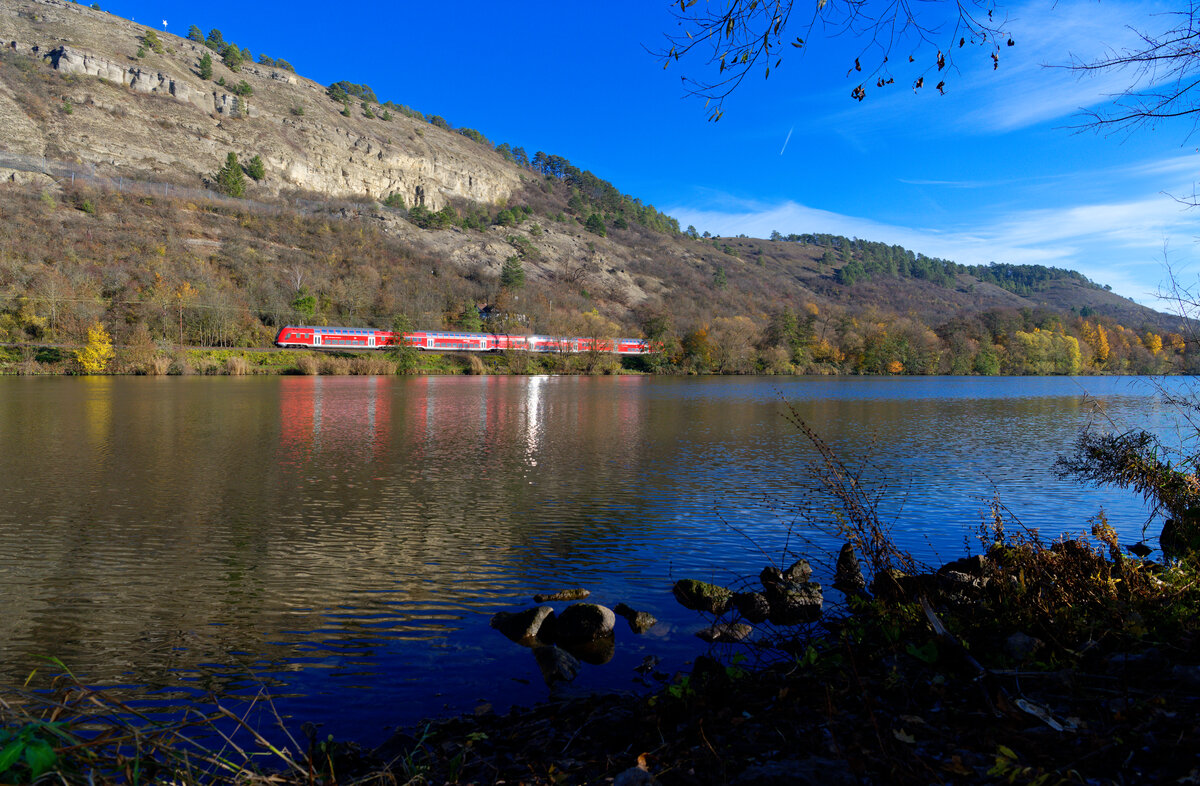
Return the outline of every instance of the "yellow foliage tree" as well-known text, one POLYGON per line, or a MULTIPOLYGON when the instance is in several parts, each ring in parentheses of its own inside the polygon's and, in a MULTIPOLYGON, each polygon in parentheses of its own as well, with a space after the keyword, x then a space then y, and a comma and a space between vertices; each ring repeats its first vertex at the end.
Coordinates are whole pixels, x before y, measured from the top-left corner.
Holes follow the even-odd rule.
POLYGON ((115 354, 110 335, 101 323, 97 322, 88 328, 87 343, 82 349, 76 351, 76 358, 85 374, 99 374, 104 372, 115 354))
POLYGON ((892 360, 887 363, 886 367, 889 374, 898 374, 903 373, 905 367, 903 363, 897 360, 892 360))
POLYGON ((1159 335, 1148 331, 1143 338, 1143 344, 1153 355, 1157 356, 1162 352, 1163 344, 1163 338, 1159 335))

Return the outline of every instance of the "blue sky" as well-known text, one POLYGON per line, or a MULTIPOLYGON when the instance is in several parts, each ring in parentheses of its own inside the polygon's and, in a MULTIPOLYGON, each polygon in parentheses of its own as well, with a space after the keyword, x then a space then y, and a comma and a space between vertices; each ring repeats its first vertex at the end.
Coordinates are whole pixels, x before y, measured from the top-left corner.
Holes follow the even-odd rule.
POLYGON ((489 139, 560 155, 701 231, 766 237, 771 232, 828 232, 892 243, 964 263, 1037 263, 1075 269, 1142 303, 1166 309, 1154 296, 1166 279, 1165 258, 1186 280, 1195 275, 1200 214, 1172 198, 1193 194, 1200 156, 1188 122, 1111 135, 1072 131, 1081 107, 1102 107, 1130 76, 1118 74, 1082 79, 1059 67, 1073 55, 1088 59, 1132 42, 1129 26, 1152 30, 1169 24, 1155 3, 1071 0, 1003 5, 1016 46, 1004 49, 995 72, 987 50, 962 50, 944 95, 906 87, 919 72, 896 67, 897 84, 857 102, 848 97, 857 82, 845 73, 862 44, 850 38, 812 40, 803 57, 793 51, 767 81, 756 73, 729 99, 720 123, 708 123, 702 100, 685 97, 679 75, 700 73, 700 62, 663 67, 650 53, 674 25, 667 0, 615 0, 603 4, 542 1, 508 4, 474 2, 353 4, 154 0, 112 0, 103 9, 184 36, 190 25, 221 29, 226 40, 291 62, 300 74, 326 84, 342 79, 370 85, 380 96, 482 131, 489 139))

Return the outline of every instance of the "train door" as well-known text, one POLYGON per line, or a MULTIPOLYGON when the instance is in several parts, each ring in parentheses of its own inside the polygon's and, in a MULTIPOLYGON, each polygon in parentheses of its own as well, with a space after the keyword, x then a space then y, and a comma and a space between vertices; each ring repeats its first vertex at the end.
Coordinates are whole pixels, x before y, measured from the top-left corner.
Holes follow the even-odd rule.
POLYGON ((321 343, 321 338, 322 338, 321 334, 314 331, 312 342, 313 346, 320 346, 322 342, 321 343))

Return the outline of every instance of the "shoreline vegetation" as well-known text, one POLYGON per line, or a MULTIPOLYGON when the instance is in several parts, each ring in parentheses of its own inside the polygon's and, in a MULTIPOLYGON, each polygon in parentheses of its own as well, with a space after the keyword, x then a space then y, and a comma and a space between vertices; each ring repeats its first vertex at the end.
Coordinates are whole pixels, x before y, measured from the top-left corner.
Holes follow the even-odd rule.
MULTIPOLYGON (((575 375, 656 374, 671 376, 792 376, 801 374, 794 370, 783 373, 767 368, 750 371, 705 371, 669 365, 647 356, 622 357, 606 353, 542 354, 523 352, 490 353, 414 352, 402 360, 385 351, 359 351, 194 347, 163 349, 153 346, 109 346, 109 356, 97 365, 86 356, 88 345, 0 344, 0 376, 67 376, 90 375, 129 376, 217 376, 290 375, 326 376, 367 375, 535 375, 556 374, 575 375)), ((871 372, 815 369, 822 376, 982 376, 968 371, 958 374, 914 374, 905 370, 871 372)), ((1113 372, 1096 369, 1080 369, 1068 376, 1138 376, 1134 371, 1113 372)), ((1057 372, 1010 376, 1065 376, 1057 372)))
MULTIPOLYGON (((544 669, 551 700, 497 714, 484 704, 474 714, 428 721, 395 734, 375 750, 320 735, 311 721, 274 746, 247 718, 252 714, 215 705, 170 722, 156 721, 69 676, 58 677, 51 691, 0 693, 0 781, 57 783, 486 784, 862 784, 994 783, 1053 784, 1200 783, 1200 525, 1190 512, 1196 499, 1165 480, 1195 478, 1132 445, 1119 449, 1085 437, 1058 470, 1086 481, 1131 487, 1171 514, 1160 538, 1122 544, 1101 513, 1091 519, 1088 533, 1045 539, 997 501, 965 557, 940 565, 925 564, 897 547, 875 509, 880 493, 790 410, 791 421, 818 451, 807 472, 830 505, 797 503, 783 548, 758 575, 726 588, 684 578, 672 588, 676 599, 709 626, 710 653, 696 657, 688 673, 665 674, 644 663, 639 692, 562 698, 552 685, 570 678, 570 668, 544 669), (835 564, 811 567, 797 546, 818 536, 843 545, 835 564), (811 579, 833 576, 828 592, 811 579)), ((538 654, 565 648, 565 611, 544 642, 539 627, 523 642, 538 654)), ((282 725, 268 698, 259 696, 257 718, 282 725)), ((533 601, 579 600, 588 593, 572 590, 533 601)), ((492 624, 500 631, 516 615, 498 614, 492 624)))

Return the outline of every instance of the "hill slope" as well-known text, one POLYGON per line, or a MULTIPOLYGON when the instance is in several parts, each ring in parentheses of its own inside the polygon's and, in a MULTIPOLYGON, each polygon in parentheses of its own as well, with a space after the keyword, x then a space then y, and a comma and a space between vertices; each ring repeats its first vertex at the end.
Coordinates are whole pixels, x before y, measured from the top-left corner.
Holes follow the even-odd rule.
POLYGON ((540 332, 644 332, 667 344, 676 367, 695 370, 854 373, 1147 372, 1190 361, 1182 320, 1144 308, 1068 271, 1039 268, 967 268, 892 247, 822 234, 773 239, 688 237, 672 220, 558 156, 491 146, 481 135, 364 100, 322 87, 278 65, 243 65, 234 73, 204 43, 158 32, 158 53, 141 25, 61 0, 9 0, 0 9, 0 139, 0 167, 8 183, 0 192, 0 341, 79 337, 98 318, 121 339, 225 344, 266 343, 280 324, 302 321, 385 326, 401 311, 420 327, 478 328, 481 305, 497 318, 488 328, 540 332), (229 151, 265 162, 261 181, 248 181, 247 200, 224 200, 209 189, 229 151), (211 79, 199 77, 204 55, 214 60, 211 79))

